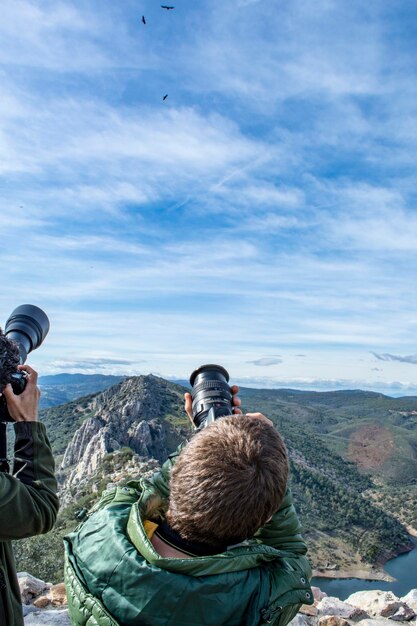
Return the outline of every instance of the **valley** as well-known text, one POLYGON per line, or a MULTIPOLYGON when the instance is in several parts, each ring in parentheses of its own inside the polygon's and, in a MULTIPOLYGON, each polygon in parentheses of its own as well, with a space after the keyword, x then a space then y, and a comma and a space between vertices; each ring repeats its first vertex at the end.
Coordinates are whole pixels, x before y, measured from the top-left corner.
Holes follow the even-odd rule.
MULTIPOLYGON (((262 411, 272 419, 283 436, 290 453, 291 483, 305 535, 310 547, 310 558, 316 574, 328 577, 354 576, 387 580, 383 567, 387 560, 413 547, 409 534, 417 525, 417 398, 393 398, 369 392, 310 392, 242 388, 240 394, 244 411, 262 411)), ((81 383, 86 395, 61 405, 48 407, 41 412, 41 419, 46 423, 57 463, 62 506, 55 531, 44 537, 36 537, 15 544, 19 569, 27 569, 41 577, 56 580, 60 579, 62 566, 60 559, 62 537, 79 523, 80 510, 91 507, 109 483, 120 483, 152 473, 183 438, 191 434, 189 423, 183 411, 184 386, 153 376, 138 376, 119 381, 107 380, 112 385, 104 390, 94 388, 106 382, 85 376, 80 380, 62 379, 56 388, 67 385, 66 398, 77 392, 81 383)))

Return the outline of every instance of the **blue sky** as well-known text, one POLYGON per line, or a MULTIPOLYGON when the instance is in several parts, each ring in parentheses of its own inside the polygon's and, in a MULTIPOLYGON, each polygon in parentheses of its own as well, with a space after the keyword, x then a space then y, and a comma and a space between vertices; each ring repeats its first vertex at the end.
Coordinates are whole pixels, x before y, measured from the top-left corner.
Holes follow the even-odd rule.
POLYGON ((174 1, 175 10, 165 12, 155 0, 87 1, 3 0, 0 28, 0 193, 1 262, 5 272, 0 298, 3 319, 19 303, 32 302, 48 311, 52 333, 30 360, 42 372, 149 373, 182 378, 202 362, 219 362, 229 369, 233 379, 245 384, 322 389, 362 387, 394 394, 417 393, 417 302, 416 279, 417 237, 416 188, 417 120, 417 5, 409 0, 399 3, 334 0, 275 2, 248 0, 174 1))

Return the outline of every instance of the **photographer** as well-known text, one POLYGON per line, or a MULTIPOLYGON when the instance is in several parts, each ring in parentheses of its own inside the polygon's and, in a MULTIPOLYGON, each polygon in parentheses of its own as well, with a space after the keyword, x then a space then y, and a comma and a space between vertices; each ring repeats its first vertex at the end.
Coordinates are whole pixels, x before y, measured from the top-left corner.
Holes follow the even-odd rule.
MULTIPOLYGON (((53 527, 58 509, 57 484, 54 474, 54 461, 44 425, 38 422, 38 405, 40 394, 37 384, 38 373, 26 364, 18 366, 19 358, 17 346, 6 338, 0 329, 0 393, 6 400, 8 413, 14 421, 15 436, 13 473, 6 472, 7 459, 1 459, 2 467, 0 474, 0 625, 5 626, 23 626, 21 599, 16 573, 11 541, 47 532, 53 527), (10 384, 10 375, 18 370, 26 373, 26 387, 21 395, 15 395, 10 384)), ((3 450, 5 448, 6 430, 5 423, 0 423, 0 435, 3 450)))
MULTIPOLYGON (((221 417, 195 433, 187 444, 168 458, 161 471, 148 480, 132 481, 124 487, 117 487, 104 492, 101 499, 78 529, 66 538, 65 574, 70 615, 74 626, 101 624, 108 626, 256 626, 266 624, 285 626, 296 614, 302 604, 313 604, 313 597, 309 582, 311 571, 301 530, 287 485, 288 463, 285 445, 269 419, 259 413, 241 415, 236 387, 231 387, 234 415, 221 417)), ((192 420, 191 394, 185 394, 185 410, 192 420)))

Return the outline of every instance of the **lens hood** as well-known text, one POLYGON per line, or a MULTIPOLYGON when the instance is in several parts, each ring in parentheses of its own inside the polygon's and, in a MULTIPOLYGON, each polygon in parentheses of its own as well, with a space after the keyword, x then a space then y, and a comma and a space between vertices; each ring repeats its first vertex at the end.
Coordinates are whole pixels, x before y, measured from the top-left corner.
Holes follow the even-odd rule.
POLYGON ((34 350, 40 346, 48 333, 50 327, 48 318, 44 311, 35 305, 25 304, 17 307, 12 313, 6 323, 4 333, 9 339, 13 340, 18 344, 21 363, 25 362, 28 353, 34 350))

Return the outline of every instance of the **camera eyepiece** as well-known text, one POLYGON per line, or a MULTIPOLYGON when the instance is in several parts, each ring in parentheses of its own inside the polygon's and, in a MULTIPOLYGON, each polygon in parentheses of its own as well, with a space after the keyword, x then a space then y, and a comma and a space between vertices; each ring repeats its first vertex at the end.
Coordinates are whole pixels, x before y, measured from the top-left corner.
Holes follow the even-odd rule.
POLYGON ((229 379, 229 375, 226 369, 219 365, 213 364, 205 364, 194 370, 190 377, 190 383, 192 387, 191 395, 193 400, 192 405, 193 421, 197 428, 202 428, 216 419, 223 416, 232 415, 232 394, 228 383, 229 379))
POLYGON ((48 318, 44 311, 37 306, 26 304, 18 307, 13 311, 6 323, 4 333, 8 339, 15 341, 18 345, 21 365, 25 362, 28 354, 40 346, 48 333, 50 327, 48 318))

